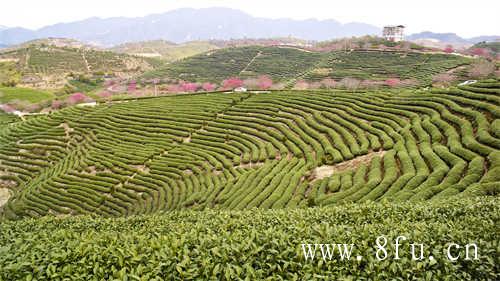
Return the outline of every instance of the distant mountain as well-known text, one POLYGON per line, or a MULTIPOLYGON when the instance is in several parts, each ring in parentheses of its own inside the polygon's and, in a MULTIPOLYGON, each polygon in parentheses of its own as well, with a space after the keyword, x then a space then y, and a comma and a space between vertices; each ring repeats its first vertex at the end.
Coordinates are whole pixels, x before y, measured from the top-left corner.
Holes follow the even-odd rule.
POLYGON ((135 42, 122 44, 109 49, 109 50, 120 53, 125 53, 131 55, 143 57, 155 57, 163 59, 167 61, 173 61, 219 48, 217 46, 207 41, 195 41, 178 44, 162 40, 155 40, 153 41, 135 42))
POLYGON ((436 40, 443 43, 452 44, 473 44, 485 41, 489 42, 493 42, 497 40, 500 40, 500 36, 482 36, 470 38, 463 38, 454 33, 435 33, 427 31, 424 32, 413 34, 406 37, 407 40, 412 41, 431 39, 436 40))
POLYGON ((1 25, 0 26, 0 30, 7 29, 8 27, 1 25))
POLYGON ((216 8, 194 9, 186 8, 171 11, 164 13, 135 18, 118 17, 114 18, 90 18, 85 20, 68 23, 61 23, 34 30, 15 28, 0 30, 0 44, 18 44, 22 42, 39 38, 54 37, 72 38, 88 43, 108 46, 132 42, 162 39, 178 43, 196 40, 250 38, 286 37, 291 36, 309 40, 326 40, 335 38, 344 37, 379 34, 381 29, 372 25, 361 23, 351 23, 343 24, 334 20, 321 20, 311 19, 303 20, 258 18, 237 10, 225 8, 216 8))

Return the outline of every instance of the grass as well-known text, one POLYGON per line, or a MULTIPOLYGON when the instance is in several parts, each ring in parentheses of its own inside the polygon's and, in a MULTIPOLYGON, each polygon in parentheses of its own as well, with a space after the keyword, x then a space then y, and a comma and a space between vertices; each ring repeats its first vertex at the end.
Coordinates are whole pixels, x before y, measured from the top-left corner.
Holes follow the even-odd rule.
POLYGON ((30 103, 37 103, 43 101, 49 100, 54 98, 55 96, 54 94, 48 91, 37 90, 33 89, 26 88, 12 87, 0 87, 0 103, 6 103, 11 102, 16 100, 29 102, 30 103))

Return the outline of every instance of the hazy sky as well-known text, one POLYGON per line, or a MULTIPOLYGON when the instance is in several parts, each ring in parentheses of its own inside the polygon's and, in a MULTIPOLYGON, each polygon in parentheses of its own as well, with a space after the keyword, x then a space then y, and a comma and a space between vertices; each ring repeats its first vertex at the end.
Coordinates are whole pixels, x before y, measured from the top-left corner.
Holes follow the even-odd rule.
POLYGON ((415 0, 411 1, 395 0, 362 1, 356 0, 328 0, 324 1, 316 0, 295 1, 247 0, 179 0, 175 1, 167 0, 82 0, 78 1, 68 0, 17 0, 11 1, 1 0, 0 7, 0 24, 11 27, 19 26, 33 29, 60 22, 66 22, 84 19, 92 16, 103 17, 125 16, 130 17, 142 16, 153 13, 159 13, 182 7, 200 8, 205 7, 228 7, 242 10, 254 16, 277 18, 287 17, 297 19, 315 18, 322 19, 328 19, 332 18, 344 23, 353 21, 369 23, 379 26, 390 24, 403 24, 408 26, 408 33, 412 33, 429 30, 436 32, 454 32, 462 36, 469 37, 480 35, 500 35, 500 1, 496 0, 455 1, 443 0, 415 0))

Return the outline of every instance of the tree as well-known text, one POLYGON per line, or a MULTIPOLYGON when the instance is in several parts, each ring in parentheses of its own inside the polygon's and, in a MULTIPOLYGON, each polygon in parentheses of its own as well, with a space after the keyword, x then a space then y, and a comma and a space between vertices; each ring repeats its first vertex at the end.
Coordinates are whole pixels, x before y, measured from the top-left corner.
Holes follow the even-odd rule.
POLYGON ((444 47, 444 52, 447 53, 453 53, 454 51, 453 47, 451 45, 447 45, 445 49, 444 47))
POLYGON ((60 109, 63 105, 64 103, 62 101, 58 100, 53 100, 51 104, 51 108, 55 110, 58 109, 60 109))
POLYGON ((198 90, 199 86, 197 83, 189 82, 182 82, 180 83, 180 87, 183 93, 184 92, 196 92, 198 90))
POLYGON ((385 79, 385 84, 390 87, 395 87, 399 86, 401 82, 400 79, 396 78, 390 78, 386 80, 385 79))
POLYGON ((296 82, 293 88, 293 89, 298 90, 304 90, 309 89, 309 83, 304 80, 300 80, 296 82))
POLYGON ((212 83, 208 82, 202 84, 202 88, 203 90, 208 92, 213 91, 216 87, 216 85, 212 83))
POLYGON ((486 56, 488 54, 488 50, 484 48, 474 48, 469 52, 472 54, 478 56, 486 56))
POLYGON ((223 88, 228 90, 229 89, 234 89, 243 86, 243 81, 240 79, 236 77, 230 77, 232 78, 225 79, 222 83, 223 88))
POLYGON ((128 92, 135 92, 137 88, 137 85, 135 80, 133 80, 129 82, 128 87, 128 92))
POLYGON ((1 110, 7 113, 11 113, 15 111, 15 109, 12 105, 8 104, 0 104, 0 110, 1 110))
POLYGON ((167 86, 167 91, 173 93, 177 93, 182 92, 182 87, 181 89, 180 85, 176 84, 171 84, 167 86))
POLYGON ((273 82, 271 78, 270 77, 266 75, 263 75, 258 78, 258 88, 262 90, 266 90, 272 87, 273 86, 273 82))
POLYGON ((482 79, 480 78, 485 78, 494 73, 495 69, 496 68, 494 63, 485 60, 481 60, 481 61, 474 63, 471 68, 469 72, 469 75, 473 78, 482 79))
POLYGON ((72 105, 84 102, 89 100, 91 99, 84 94, 79 92, 73 94, 68 97, 66 102, 67 104, 72 105))
POLYGON ((353 91, 354 91, 358 88, 361 83, 361 81, 357 79, 348 77, 341 79, 341 84, 347 89, 353 91))

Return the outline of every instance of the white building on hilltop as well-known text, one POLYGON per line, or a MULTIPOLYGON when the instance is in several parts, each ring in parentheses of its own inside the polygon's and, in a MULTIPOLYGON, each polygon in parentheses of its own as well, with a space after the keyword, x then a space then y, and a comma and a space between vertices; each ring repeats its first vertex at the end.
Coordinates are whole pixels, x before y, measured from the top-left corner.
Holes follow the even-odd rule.
POLYGON ((383 29, 383 34, 382 34, 385 39, 389 41, 396 42, 403 41, 404 39, 404 30, 405 26, 401 25, 396 25, 398 26, 385 26, 383 29))

